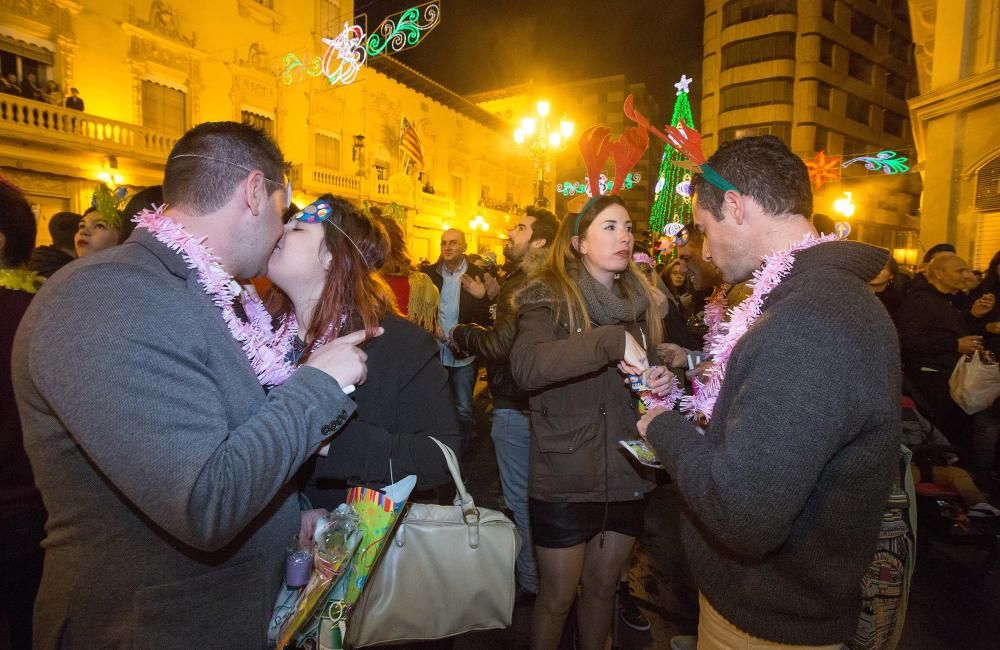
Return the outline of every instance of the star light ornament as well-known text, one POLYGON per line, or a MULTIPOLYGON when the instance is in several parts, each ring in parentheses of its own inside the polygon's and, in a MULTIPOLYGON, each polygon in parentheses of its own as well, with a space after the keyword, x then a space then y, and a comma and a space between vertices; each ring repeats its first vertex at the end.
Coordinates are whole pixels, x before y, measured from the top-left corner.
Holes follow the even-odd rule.
POLYGON ((832 156, 827 158, 825 151, 819 151, 814 159, 805 162, 810 181, 814 189, 819 189, 827 183, 839 181, 841 176, 841 157, 832 156))
POLYGON ((686 74, 682 74, 681 80, 673 85, 677 88, 676 96, 682 93, 689 93, 689 86, 692 82, 693 78, 686 77, 686 74))

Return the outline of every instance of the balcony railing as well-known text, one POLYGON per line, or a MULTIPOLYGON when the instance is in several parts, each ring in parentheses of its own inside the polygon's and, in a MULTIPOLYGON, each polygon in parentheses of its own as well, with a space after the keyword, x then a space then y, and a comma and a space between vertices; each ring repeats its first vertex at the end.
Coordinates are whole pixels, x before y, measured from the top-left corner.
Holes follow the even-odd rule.
POLYGON ((161 163, 165 161, 177 138, 140 126, 99 117, 83 112, 52 105, 11 95, 0 95, 0 135, 15 135, 50 144, 56 143, 79 148, 135 157, 161 163))
POLYGON ((291 179, 294 185, 301 187, 309 193, 330 193, 355 198, 359 197, 361 193, 361 178, 356 176, 321 167, 303 164, 294 166, 291 171, 291 179))
POLYGON ((452 216, 456 213, 454 203, 451 199, 436 195, 423 192, 418 192, 418 209, 424 211, 442 216, 452 216))

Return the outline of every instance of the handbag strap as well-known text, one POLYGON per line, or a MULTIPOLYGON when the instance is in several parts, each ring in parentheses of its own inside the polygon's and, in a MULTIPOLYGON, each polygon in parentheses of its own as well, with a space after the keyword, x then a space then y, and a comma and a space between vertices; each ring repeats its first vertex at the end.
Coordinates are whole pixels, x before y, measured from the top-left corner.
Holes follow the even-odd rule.
POLYGON ((457 492, 453 504, 461 508, 464 521, 469 527, 469 540, 471 548, 477 548, 479 544, 479 524, 480 514, 471 495, 467 491, 461 475, 457 457, 452 449, 434 437, 428 436, 442 451, 449 471, 455 484, 457 492))

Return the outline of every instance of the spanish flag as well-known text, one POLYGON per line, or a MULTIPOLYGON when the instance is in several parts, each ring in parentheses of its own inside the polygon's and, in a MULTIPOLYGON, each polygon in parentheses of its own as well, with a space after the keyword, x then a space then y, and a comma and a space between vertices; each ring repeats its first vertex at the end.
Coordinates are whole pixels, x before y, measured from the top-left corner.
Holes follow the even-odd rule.
POLYGON ((402 120, 400 142, 400 146, 405 154, 411 158, 422 170, 424 163, 419 136, 417 134, 412 124, 404 117, 402 120))

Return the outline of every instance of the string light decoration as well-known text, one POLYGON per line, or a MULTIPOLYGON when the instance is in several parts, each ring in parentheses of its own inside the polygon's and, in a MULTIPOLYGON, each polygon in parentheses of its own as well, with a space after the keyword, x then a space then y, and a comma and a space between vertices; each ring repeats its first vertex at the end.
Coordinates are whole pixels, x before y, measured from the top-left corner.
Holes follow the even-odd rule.
MULTIPOLYGON (((683 223, 689 219, 691 212, 691 196, 679 194, 678 187, 686 181, 690 183, 691 176, 689 172, 675 163, 684 161, 683 155, 670 146, 665 144, 655 187, 654 201, 650 215, 650 232, 661 233, 667 222, 683 223)), ((694 122, 688 97, 690 84, 693 80, 682 74, 681 80, 674 85, 677 90, 677 95, 670 124, 675 127, 682 121, 693 128, 694 122)))
POLYGON ((363 29, 358 25, 350 25, 345 23, 342 32, 334 39, 322 38, 323 43, 329 46, 322 60, 322 72, 328 79, 331 85, 341 84, 348 85, 356 79, 359 71, 366 61, 368 56, 366 51, 362 44, 365 35, 363 29))
POLYGON ((387 17, 366 37, 364 28, 360 23, 365 22, 365 16, 359 16, 353 25, 348 22, 336 38, 322 38, 322 43, 328 47, 322 56, 313 56, 306 52, 288 52, 283 59, 284 67, 280 76, 282 83, 289 86, 295 83, 321 77, 326 78, 331 85, 347 85, 356 80, 361 69, 368 60, 387 54, 395 54, 415 47, 441 22, 440 0, 424 3, 387 17))
POLYGON ((434 29, 440 22, 440 2, 427 2, 397 14, 390 15, 370 34, 365 45, 368 57, 372 58, 388 53, 398 53, 416 46, 422 39, 424 35, 434 29))
MULTIPOLYGON (((592 197, 592 190, 588 178, 582 182, 578 181, 567 181, 557 184, 556 190, 564 196, 570 197, 580 194, 585 194, 592 197)), ((606 174, 602 173, 599 178, 599 185, 600 193, 604 194, 609 192, 614 182, 613 178, 608 178, 606 174)), ((627 174, 622 189, 630 189, 637 183, 641 181, 641 174, 637 172, 627 174)))
POLYGON ((692 177, 690 173, 685 173, 682 181, 675 186, 675 191, 679 196, 690 199, 692 193, 692 189, 691 185, 692 177))
POLYGON ((898 156, 895 151, 887 150, 883 150, 872 156, 862 156, 856 157, 843 163, 842 167, 846 168, 851 165, 858 162, 863 162, 866 169, 870 171, 877 171, 881 170, 883 173, 891 175, 908 172, 911 168, 907 165, 908 157, 898 156))
POLYGON ((817 154, 815 158, 804 163, 808 171, 810 181, 814 189, 819 189, 827 183, 840 181, 841 175, 841 166, 842 158, 834 156, 827 157, 824 151, 820 150, 817 154))

